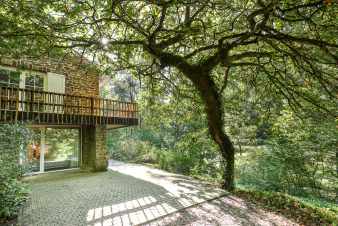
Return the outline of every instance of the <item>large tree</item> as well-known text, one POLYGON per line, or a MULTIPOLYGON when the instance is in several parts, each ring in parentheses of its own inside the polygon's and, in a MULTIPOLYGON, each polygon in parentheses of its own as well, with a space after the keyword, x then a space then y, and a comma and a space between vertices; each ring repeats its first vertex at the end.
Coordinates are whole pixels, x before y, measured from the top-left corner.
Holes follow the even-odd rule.
POLYGON ((165 77, 171 72, 181 74, 191 82, 204 102, 210 134, 219 147, 224 166, 224 188, 230 190, 234 189, 234 160, 235 156, 233 144, 224 129, 224 100, 222 96, 232 78, 249 81, 256 89, 279 95, 288 102, 294 110, 300 109, 304 99, 331 116, 330 104, 334 98, 338 59, 337 20, 338 11, 336 4, 329 0, 304 0, 298 1, 282 0, 233 0, 229 1, 213 0, 116 0, 98 1, 92 0, 36 1, 20 1, 4 0, 0 9, 1 39, 0 52, 5 52, 10 48, 12 52, 19 47, 18 53, 25 52, 32 55, 33 50, 38 50, 38 54, 52 52, 57 49, 71 50, 116 68, 151 76, 156 73, 165 77))

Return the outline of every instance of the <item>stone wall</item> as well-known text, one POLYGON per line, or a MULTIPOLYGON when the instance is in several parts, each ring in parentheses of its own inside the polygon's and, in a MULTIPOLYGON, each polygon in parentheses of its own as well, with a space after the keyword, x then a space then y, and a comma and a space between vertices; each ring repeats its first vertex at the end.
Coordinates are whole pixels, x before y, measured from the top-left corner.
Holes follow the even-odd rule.
POLYGON ((107 146, 106 140, 107 132, 106 126, 102 126, 98 125, 96 127, 96 153, 95 170, 98 171, 104 171, 106 170, 108 165, 107 146))
POLYGON ((82 169, 86 169, 93 170, 95 165, 95 160, 96 156, 95 150, 96 146, 95 137, 95 127, 91 126, 83 126, 81 129, 81 149, 82 149, 80 166, 82 169))
POLYGON ((82 132, 82 138, 81 136, 82 144, 82 159, 81 168, 90 170, 95 171, 106 171, 108 164, 107 152, 106 135, 106 127, 97 125, 98 126, 84 126, 81 128, 82 132))
POLYGON ((76 95, 94 97, 99 97, 99 74, 97 70, 91 65, 87 62, 80 60, 80 58, 73 58, 63 59, 58 61, 51 59, 44 58, 39 60, 27 58, 19 59, 14 59, 0 56, 0 65, 5 66, 12 67, 24 70, 28 70, 40 72, 45 73, 51 72, 52 73, 61 74, 65 76, 65 90, 66 94, 72 95, 76 95))

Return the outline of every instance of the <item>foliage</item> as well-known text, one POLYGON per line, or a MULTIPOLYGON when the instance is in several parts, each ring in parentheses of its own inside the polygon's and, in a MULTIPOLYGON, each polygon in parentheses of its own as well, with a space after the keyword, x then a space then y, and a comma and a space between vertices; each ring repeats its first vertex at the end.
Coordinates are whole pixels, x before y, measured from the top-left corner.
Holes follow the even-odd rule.
POLYGON ((247 153, 237 167, 239 183, 254 186, 261 189, 273 191, 278 191, 299 196, 317 196, 315 197, 334 200, 336 195, 338 180, 336 173, 336 166, 335 157, 336 153, 337 133, 334 121, 327 120, 303 119, 298 119, 295 115, 288 111, 283 111, 281 115, 276 120, 272 128, 272 135, 266 145, 255 152, 247 153))
MULTIPOLYGON (((102 66, 104 72, 112 74, 117 71, 125 71, 137 78, 149 78, 151 85, 159 81, 174 87, 184 84, 185 93, 191 97, 189 90, 194 90, 199 98, 198 105, 205 108, 206 121, 212 140, 218 144, 224 176, 223 186, 230 190, 234 188, 234 148, 225 129, 229 98, 235 85, 244 85, 247 93, 256 92, 258 99, 267 99, 266 96, 272 96, 271 101, 261 104, 268 108, 275 104, 287 103, 293 111, 298 111, 309 103, 332 117, 335 112, 334 98, 336 89, 337 59, 337 4, 330 1, 317 0, 283 1, 268 0, 228 1, 211 0, 207 1, 162 1, 101 1, 85 0, 75 3, 71 0, 59 1, 25 1, 3 0, 0 10, 0 24, 4 28, 0 35, 4 41, 0 43, 0 53, 43 55, 52 56, 56 54, 66 55, 70 52, 90 58, 102 66)), ((258 133, 260 137, 266 136, 263 122, 258 133)))
POLYGON ((167 92, 168 87, 163 84, 158 84, 151 90, 143 89, 139 95, 143 97, 139 102, 141 113, 141 126, 138 128, 129 128, 117 130, 112 132, 109 137, 108 144, 111 155, 114 158, 126 161, 149 163, 156 165, 161 168, 173 172, 196 176, 214 177, 216 180, 221 177, 220 165, 219 163, 220 159, 215 146, 210 138, 206 125, 206 120, 202 109, 197 105, 191 105, 189 100, 175 98, 169 95, 167 100, 163 101, 158 92, 167 92))
MULTIPOLYGON (((319 203, 332 203, 327 207, 332 208, 334 202, 337 186, 337 176, 335 172, 335 147, 337 140, 337 133, 334 119, 321 114, 310 115, 305 110, 295 113, 279 99, 272 103, 272 95, 257 100, 255 95, 250 95, 237 88, 237 92, 227 93, 229 100, 228 111, 226 115, 229 126, 225 128, 234 140, 237 154, 236 175, 237 185, 268 191, 281 192, 303 198, 312 199, 319 203), (271 104, 268 110, 261 107, 267 104, 271 104), (243 105, 239 99, 246 99, 243 105)), ((159 83, 151 90, 141 89, 139 102, 142 118, 140 128, 116 130, 109 138, 115 141, 109 145, 113 158, 129 161, 136 161, 142 163, 150 163, 158 167, 169 171, 220 182, 222 173, 222 169, 219 163, 220 159, 215 145, 208 135, 205 116, 196 103, 198 99, 177 97, 174 91, 168 91, 169 87, 159 83), (168 92, 165 101, 159 97, 161 92, 168 92), (120 148, 123 142, 123 150, 120 148)))
POLYGON ((259 205, 264 208, 270 210, 280 213, 288 217, 292 218, 305 225, 338 225, 338 210, 336 207, 330 208, 326 208, 307 201, 284 194, 285 193, 273 192, 261 191, 249 189, 239 189, 234 192, 236 195, 251 201, 252 202, 259 205))
POLYGON ((24 127, 20 125, 1 125, 0 128, 0 197, 0 219, 12 218, 16 216, 20 207, 27 198, 27 189, 25 185, 19 180, 25 170, 18 163, 19 157, 22 153, 23 149, 27 144, 30 138, 30 134, 29 130, 24 127))
MULTIPOLYGON (((79 140, 77 138, 78 134, 77 133, 78 130, 74 129, 68 129, 46 129, 46 139, 48 147, 47 151, 45 153, 45 159, 53 159, 62 160, 71 159, 74 155, 74 153, 78 153, 77 147, 78 145, 79 140)), ((40 129, 36 132, 41 133, 40 129)))

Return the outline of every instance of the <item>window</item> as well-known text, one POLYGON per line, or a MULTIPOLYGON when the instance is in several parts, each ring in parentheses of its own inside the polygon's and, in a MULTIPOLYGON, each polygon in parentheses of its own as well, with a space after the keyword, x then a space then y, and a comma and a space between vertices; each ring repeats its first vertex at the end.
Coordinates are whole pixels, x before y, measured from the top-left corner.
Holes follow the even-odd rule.
MULTIPOLYGON (((26 72, 25 75, 25 89, 30 90, 39 91, 43 91, 44 89, 44 79, 43 75, 38 74, 33 72, 26 72)), ((26 92, 25 94, 25 98, 29 100, 33 100, 35 102, 33 105, 33 111, 43 111, 44 108, 42 104, 39 104, 45 101, 44 100, 44 96, 43 94, 39 92, 35 92, 31 93, 30 92, 26 92)), ((29 105, 27 105, 27 110, 31 110, 29 105)))
POLYGON ((43 91, 44 84, 43 77, 44 76, 36 74, 30 73, 28 74, 26 74, 25 83, 25 88, 27 89, 39 91, 43 91))
MULTIPOLYGON (((20 72, 13 70, 9 70, 4 68, 0 68, 0 87, 2 87, 19 88, 20 80, 20 72)), ((6 90, 6 89, 1 91, 0 96, 1 103, 0 108, 3 109, 12 110, 16 110, 16 106, 15 104, 17 100, 19 97, 19 92, 15 90, 6 90)))
POLYGON ((19 88, 20 78, 20 72, 17 71, 4 69, 0 68, 0 86, 4 86, 9 87, 19 88))
POLYGON ((25 164, 29 168, 34 172, 40 172, 71 168, 75 168, 79 167, 80 151, 80 130, 76 128, 63 129, 55 128, 47 128, 45 129, 32 129, 33 138, 27 146, 25 155, 21 155, 21 163, 25 164))

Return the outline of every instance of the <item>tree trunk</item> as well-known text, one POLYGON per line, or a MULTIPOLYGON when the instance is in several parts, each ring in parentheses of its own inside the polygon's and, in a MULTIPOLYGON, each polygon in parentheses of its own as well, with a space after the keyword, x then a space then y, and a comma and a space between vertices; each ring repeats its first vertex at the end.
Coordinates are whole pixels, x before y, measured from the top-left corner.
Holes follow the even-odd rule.
POLYGON ((224 181, 222 187, 225 189, 230 191, 234 189, 234 174, 235 154, 233 145, 229 138, 224 131, 224 116, 222 99, 217 91, 217 87, 211 76, 212 69, 213 65, 191 65, 182 58, 161 51, 161 50, 149 48, 151 53, 157 55, 162 65, 169 65, 177 67, 188 79, 190 79, 199 92, 202 99, 205 104, 205 110, 207 114, 208 124, 209 131, 213 139, 219 147, 220 153, 222 157, 222 163, 224 170, 223 177, 224 181))
POLYGON ((234 150, 233 145, 230 141, 231 140, 227 137, 229 144, 223 145, 227 148, 220 148, 222 156, 224 172, 223 173, 223 181, 222 188, 223 188, 230 191, 234 190, 235 186, 234 184, 235 164, 235 154, 234 150), (225 157, 224 155, 225 153, 225 157))
POLYGON ((224 107, 222 102, 221 97, 217 91, 217 88, 214 82, 209 75, 203 75, 201 76, 196 76, 194 80, 192 80, 194 84, 197 88, 205 104, 205 110, 207 114, 208 123, 208 127, 211 135, 213 139, 219 147, 220 153, 222 157, 222 165, 224 170, 223 175, 223 182, 222 187, 227 190, 231 191, 234 190, 234 177, 235 153, 233 145, 229 138, 226 134, 224 130, 224 107))

